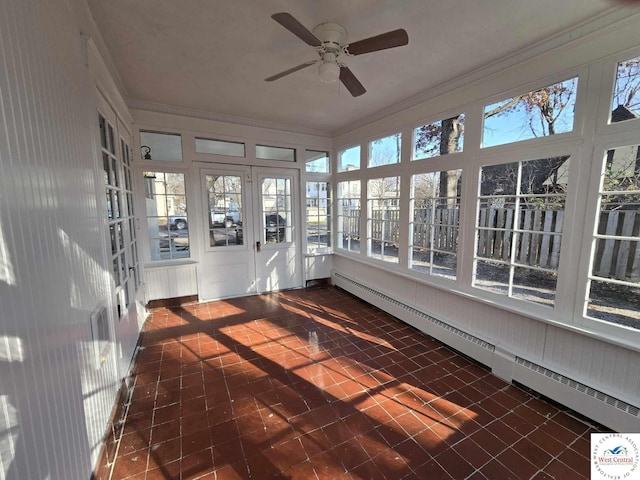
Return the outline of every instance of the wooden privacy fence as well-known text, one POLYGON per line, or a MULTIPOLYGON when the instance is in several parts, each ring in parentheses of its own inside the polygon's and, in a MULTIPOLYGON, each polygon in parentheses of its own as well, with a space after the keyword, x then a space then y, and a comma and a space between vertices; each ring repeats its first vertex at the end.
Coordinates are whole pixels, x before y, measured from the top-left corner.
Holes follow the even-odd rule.
MULTIPOLYGON (((514 237, 514 226, 515 210, 504 208, 486 208, 479 211, 477 254, 480 258, 511 261, 511 249, 515 248, 515 260, 517 264, 556 270, 559 263, 561 240, 565 211, 560 209, 522 209, 519 214, 518 235, 514 237)), ((628 210, 601 211, 599 234, 609 237, 598 241, 594 260, 593 273, 599 277, 630 281, 640 280, 640 212, 628 210)), ((445 252, 457 252, 459 210, 446 208, 414 209, 413 247, 445 252)), ((399 210, 373 210, 371 225, 371 239, 399 244, 399 210)), ((350 210, 349 215, 342 217, 342 229, 353 237, 360 237, 360 210, 350 210)))
POLYGON ((559 261, 561 237, 564 215, 564 210, 550 210, 530 209, 520 210, 519 233, 513 246, 515 209, 491 208, 489 209, 480 209, 477 253, 478 257, 508 261, 511 257, 511 247, 515 248, 515 261, 519 264, 551 269, 557 269, 559 261))
MULTIPOLYGON (((598 239, 593 266, 593 274, 601 277, 627 281, 636 281, 640 279, 640 215, 637 211, 625 210, 601 211, 599 222, 599 234, 613 238, 598 239)), ((564 217, 564 210, 548 210, 526 209, 520 211, 519 230, 515 243, 515 261, 519 264, 546 268, 555 270, 558 266, 564 217)), ((481 209, 479 215, 479 226, 478 239, 477 256, 492 259, 509 260, 513 241, 514 209, 481 209)))
POLYGON ((631 210, 612 210, 601 212, 598 233, 610 237, 619 237, 628 238, 618 240, 614 238, 599 239, 596 246, 593 274, 602 277, 630 281, 640 281, 640 212, 631 210), (628 239, 631 237, 635 238, 635 240, 628 239))

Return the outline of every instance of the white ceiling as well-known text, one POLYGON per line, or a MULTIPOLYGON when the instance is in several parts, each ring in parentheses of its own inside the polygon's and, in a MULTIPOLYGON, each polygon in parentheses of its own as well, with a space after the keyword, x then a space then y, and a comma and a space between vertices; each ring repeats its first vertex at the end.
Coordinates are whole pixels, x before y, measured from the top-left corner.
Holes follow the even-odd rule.
POLYGON ((229 116, 291 126, 329 134, 347 128, 351 123, 528 47, 614 8, 610 0, 297 0, 86 0, 126 90, 129 101, 138 106, 147 102, 223 116, 229 116), (288 12, 309 29, 323 22, 337 22, 347 29, 347 44, 400 27, 408 31, 409 45, 350 58, 344 60, 368 91, 355 99, 340 83, 328 84, 320 82, 315 65, 273 82, 265 82, 264 78, 318 57, 313 49, 269 17, 276 12, 288 12))

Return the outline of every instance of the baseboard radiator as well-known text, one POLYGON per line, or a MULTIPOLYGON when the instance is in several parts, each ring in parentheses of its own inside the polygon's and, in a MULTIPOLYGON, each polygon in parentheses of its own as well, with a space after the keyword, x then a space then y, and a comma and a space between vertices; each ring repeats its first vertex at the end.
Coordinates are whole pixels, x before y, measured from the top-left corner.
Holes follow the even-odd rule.
POLYGON ((334 271, 332 275, 333 284, 349 292, 462 353, 487 366, 499 377, 509 382, 515 381, 591 419, 616 431, 635 432, 640 431, 640 408, 606 393, 526 359, 506 351, 476 336, 391 297, 359 281, 334 271))

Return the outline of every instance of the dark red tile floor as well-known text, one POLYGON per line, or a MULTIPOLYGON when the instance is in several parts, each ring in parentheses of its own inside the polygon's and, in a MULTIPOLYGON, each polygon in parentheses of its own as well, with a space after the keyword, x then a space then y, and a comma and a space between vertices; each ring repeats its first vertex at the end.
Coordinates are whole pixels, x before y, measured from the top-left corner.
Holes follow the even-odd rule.
POLYGON ((153 311, 145 325, 134 371, 134 386, 112 473, 112 479, 335 479, 580 479, 589 477, 589 434, 596 430, 556 406, 492 376, 489 371, 385 313, 337 289, 330 287, 276 293, 153 311))

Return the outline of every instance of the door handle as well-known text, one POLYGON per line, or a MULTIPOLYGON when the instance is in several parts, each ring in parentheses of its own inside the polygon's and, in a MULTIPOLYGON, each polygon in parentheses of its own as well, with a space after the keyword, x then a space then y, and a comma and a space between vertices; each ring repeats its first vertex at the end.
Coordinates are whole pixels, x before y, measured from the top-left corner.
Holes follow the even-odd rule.
POLYGON ((256 251, 259 252, 260 252, 261 248, 261 243, 262 242, 258 241, 256 243, 256 251))

